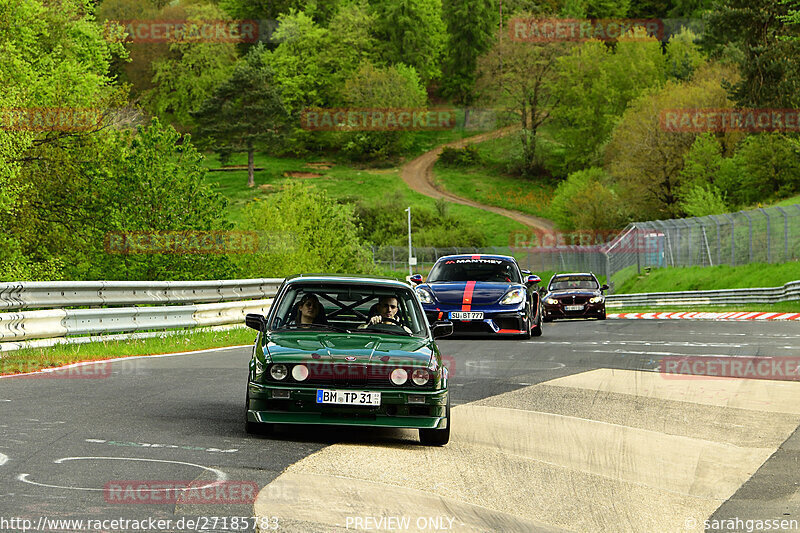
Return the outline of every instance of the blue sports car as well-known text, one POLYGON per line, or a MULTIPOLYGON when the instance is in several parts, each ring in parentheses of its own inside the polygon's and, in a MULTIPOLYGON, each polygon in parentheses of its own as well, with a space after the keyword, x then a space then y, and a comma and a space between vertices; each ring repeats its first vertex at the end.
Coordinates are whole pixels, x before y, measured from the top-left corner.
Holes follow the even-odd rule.
POLYGON ((521 336, 525 338, 542 335, 542 317, 540 296, 535 287, 541 279, 525 270, 521 270, 513 257, 498 255, 452 255, 439 258, 424 283, 421 274, 412 275, 410 281, 416 285, 416 290, 430 323, 442 320, 451 320, 454 326, 454 334, 499 335, 521 336))

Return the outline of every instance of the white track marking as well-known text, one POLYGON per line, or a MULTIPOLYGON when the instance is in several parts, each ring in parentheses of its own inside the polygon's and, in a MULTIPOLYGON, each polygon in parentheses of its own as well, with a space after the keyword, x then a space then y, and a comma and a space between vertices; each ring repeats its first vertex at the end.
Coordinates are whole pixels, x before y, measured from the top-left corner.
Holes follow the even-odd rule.
MULTIPOLYGON (((220 470, 214 468, 187 462, 140 458, 116 457, 66 457, 54 461, 55 464, 61 464, 67 461, 80 460, 105 460, 132 461, 175 464, 189 466, 205 470, 213 473, 216 477, 215 481, 201 487, 192 488, 196 490, 214 486, 221 482, 227 481, 227 474, 220 470)), ((31 474, 22 473, 17 475, 17 480, 33 485, 50 488, 90 491, 104 491, 104 488, 94 488, 56 485, 48 484, 32 481, 27 477, 31 474)), ((147 492, 158 492, 171 489, 148 489, 147 492)))

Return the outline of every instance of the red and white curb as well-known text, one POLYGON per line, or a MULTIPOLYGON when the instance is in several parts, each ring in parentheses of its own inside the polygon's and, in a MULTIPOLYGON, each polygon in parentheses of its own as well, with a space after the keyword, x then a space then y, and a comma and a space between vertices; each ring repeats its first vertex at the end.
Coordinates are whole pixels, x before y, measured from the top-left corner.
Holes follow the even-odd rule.
POLYGON ((736 320, 793 320, 800 321, 800 313, 753 312, 662 312, 658 313, 654 312, 646 313, 622 313, 608 314, 606 318, 619 319, 675 319, 736 320))

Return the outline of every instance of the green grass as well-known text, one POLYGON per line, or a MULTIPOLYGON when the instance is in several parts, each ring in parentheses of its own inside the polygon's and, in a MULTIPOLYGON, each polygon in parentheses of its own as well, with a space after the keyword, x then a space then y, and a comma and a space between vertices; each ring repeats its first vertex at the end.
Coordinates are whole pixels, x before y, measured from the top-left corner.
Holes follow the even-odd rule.
POLYGON ((512 134, 497 139, 493 139, 476 145, 483 163, 477 166, 461 168, 444 166, 440 161, 434 167, 435 180, 439 186, 452 193, 481 203, 518 211, 536 216, 547 217, 549 206, 555 187, 553 181, 545 178, 530 180, 508 174, 509 167, 516 160, 521 159, 521 146, 518 136, 512 134))
POLYGON ((777 206, 792 206, 798 204, 800 204, 800 195, 798 195, 793 197, 782 200, 772 205, 777 206))
POLYGON ((28 348, 20 350, 0 353, 0 375, 35 371, 47 368, 56 367, 78 362, 100 360, 130 356, 163 354, 230 346, 251 344, 255 338, 255 332, 247 327, 238 329, 202 331, 191 333, 167 335, 161 337, 80 344, 66 344, 42 348, 28 348))
POLYGON ((653 269, 648 273, 638 274, 635 266, 629 267, 613 275, 615 294, 630 293, 659 292, 701 290, 714 290, 740 288, 773 287, 781 286, 788 282, 800 280, 800 261, 778 264, 762 264, 756 263, 733 267, 725 265, 710 267, 684 267, 653 269))
MULTIPOLYGON (((380 169, 360 169, 319 158, 299 159, 270 157, 264 154, 257 154, 254 161, 257 167, 262 166, 264 170, 255 172, 255 188, 247 188, 247 170, 208 173, 206 179, 219 192, 229 198, 228 219, 236 224, 242 221, 242 209, 250 199, 265 197, 278 190, 284 184, 293 180, 303 180, 326 191, 332 198, 351 201, 361 201, 369 205, 381 202, 394 195, 399 195, 403 200, 403 204, 412 206, 412 216, 415 209, 423 208, 435 211, 435 200, 410 190, 400 177, 398 168, 380 169), (330 162, 334 165, 328 169, 315 170, 306 166, 307 162, 330 162), (286 172, 318 173, 319 177, 285 177, 286 172)), ((489 246, 508 246, 510 237, 514 231, 525 230, 525 226, 506 217, 468 206, 449 204, 449 213, 459 219, 466 220, 483 230, 487 237, 489 246)), ((208 167, 218 167, 219 163, 213 155, 206 160, 208 167)), ((232 158, 231 164, 245 164, 244 155, 232 158)))

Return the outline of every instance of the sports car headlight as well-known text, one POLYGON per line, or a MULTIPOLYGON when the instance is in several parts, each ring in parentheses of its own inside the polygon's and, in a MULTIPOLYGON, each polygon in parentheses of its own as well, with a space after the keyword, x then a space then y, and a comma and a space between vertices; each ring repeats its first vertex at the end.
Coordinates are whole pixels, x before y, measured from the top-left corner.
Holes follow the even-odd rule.
POLYGON ((300 364, 302 365, 295 365, 292 369, 292 376, 296 381, 301 382, 308 378, 309 374, 309 370, 307 366, 300 364))
POLYGON ((507 305, 518 304, 523 302, 525 297, 525 293, 523 289, 515 289, 510 291, 501 299, 500 304, 507 305))
POLYGON ((604 297, 601 295, 599 296, 592 297, 589 301, 591 303, 600 303, 604 301, 604 297))
POLYGON ((408 377, 407 370, 400 368, 396 368, 391 372, 390 377, 391 382, 396 385, 403 385, 407 381, 408 377))
POLYGON ((288 371, 286 366, 282 364, 276 364, 271 366, 270 370, 270 374, 272 378, 279 381, 284 379, 288 376, 288 371))
POLYGON ((422 304, 433 304, 433 299, 430 293, 426 290, 421 288, 417 288, 416 291, 422 304))
POLYGON ((415 369, 412 374, 412 380, 416 385, 420 386, 425 385, 429 381, 430 377, 430 373, 425 369, 415 369))
POLYGON ((553 298, 547 298, 545 301, 546 304, 553 305, 558 305, 558 300, 557 300, 553 298))

